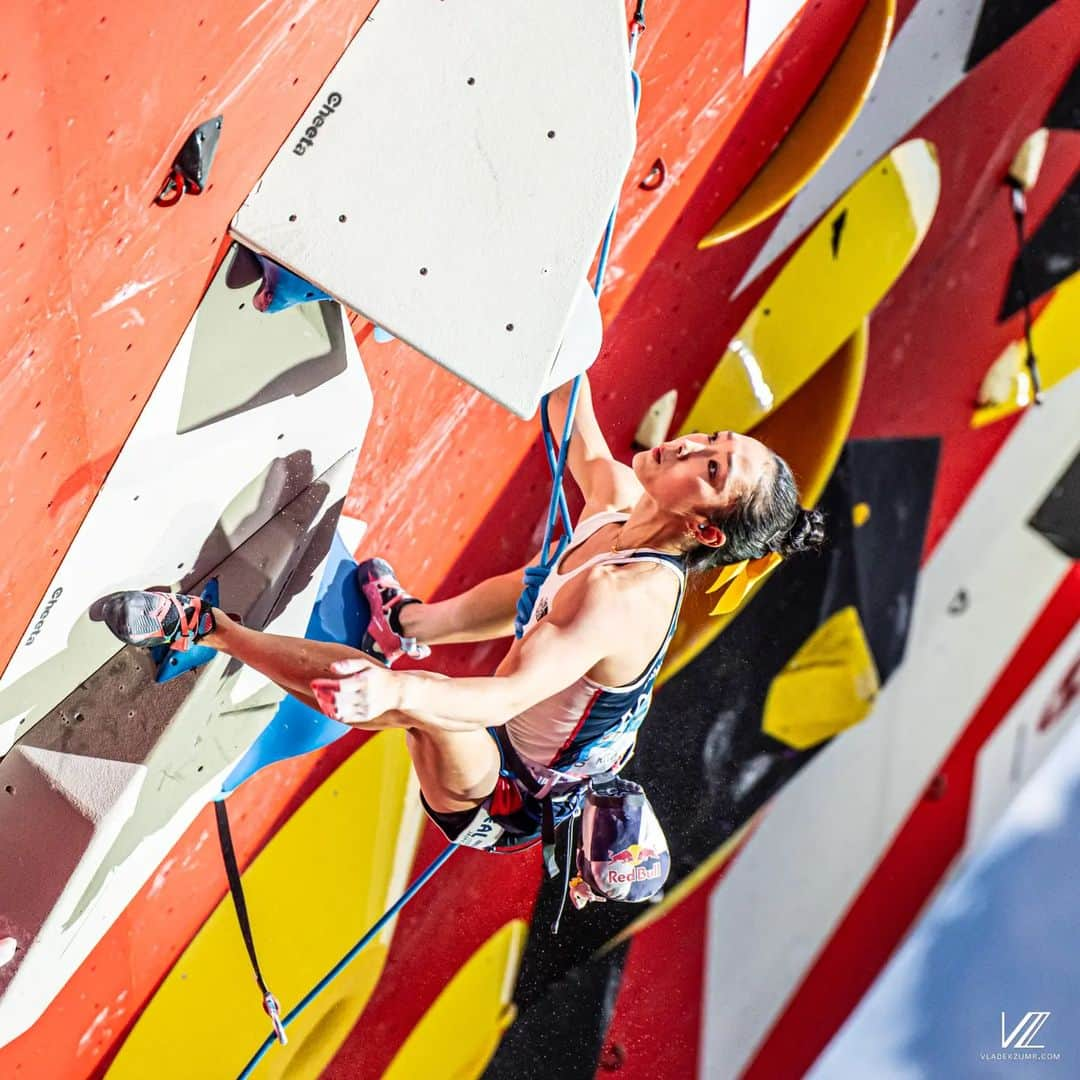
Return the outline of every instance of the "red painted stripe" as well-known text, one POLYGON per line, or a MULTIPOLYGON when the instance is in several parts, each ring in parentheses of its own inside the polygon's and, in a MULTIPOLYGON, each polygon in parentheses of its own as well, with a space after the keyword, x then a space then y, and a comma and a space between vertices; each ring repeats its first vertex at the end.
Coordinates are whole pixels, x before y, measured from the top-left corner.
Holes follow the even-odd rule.
POLYGON ((570 746, 578 734, 588 718, 598 698, 603 691, 597 689, 593 694, 575 727, 564 743, 552 758, 548 765, 549 768, 554 767, 555 763, 570 746))
POLYGON ((976 756, 983 745, 1076 625, 1080 608, 1080 563, 1073 563, 939 769, 933 784, 912 811, 889 849, 783 1011, 743 1075, 744 1080, 770 1080, 775 1076, 803 1076, 876 978, 962 848, 966 834, 976 756))

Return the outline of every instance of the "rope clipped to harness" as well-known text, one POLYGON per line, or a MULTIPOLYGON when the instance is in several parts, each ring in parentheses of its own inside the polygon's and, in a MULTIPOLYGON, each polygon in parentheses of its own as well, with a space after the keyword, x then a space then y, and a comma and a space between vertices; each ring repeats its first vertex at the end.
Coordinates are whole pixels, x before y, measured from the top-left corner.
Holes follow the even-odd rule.
MULTIPOLYGON (((527 567, 524 572, 524 587, 518 601, 515 619, 515 636, 520 639, 532 615, 540 590, 567 547, 573 529, 563 485, 565 469, 581 382, 580 374, 572 382, 564 425, 557 455, 548 410, 548 395, 542 396, 540 409, 542 438, 547 460, 552 476, 552 485, 540 562, 535 566, 527 567), (562 525, 562 533, 553 551, 551 547, 556 521, 562 525)), ((610 212, 603 236, 593 286, 594 295, 599 297, 606 272, 618 208, 618 199, 610 212)), ((630 35, 631 64, 636 53, 637 39, 644 30, 644 0, 639 0, 630 35)), ((634 116, 640 105, 641 83, 637 72, 631 70, 634 116)))

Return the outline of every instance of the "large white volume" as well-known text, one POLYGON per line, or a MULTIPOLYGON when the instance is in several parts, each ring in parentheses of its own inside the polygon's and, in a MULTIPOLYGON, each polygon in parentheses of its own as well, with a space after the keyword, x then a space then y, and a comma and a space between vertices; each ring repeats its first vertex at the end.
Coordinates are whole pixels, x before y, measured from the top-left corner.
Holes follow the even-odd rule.
POLYGON ((591 262, 633 151, 634 126, 624 4, 619 0, 528 2, 524 0, 475 0, 467 4, 422 0, 381 0, 235 217, 231 231, 246 244, 292 269, 522 416, 533 414, 568 323, 577 289, 591 262))

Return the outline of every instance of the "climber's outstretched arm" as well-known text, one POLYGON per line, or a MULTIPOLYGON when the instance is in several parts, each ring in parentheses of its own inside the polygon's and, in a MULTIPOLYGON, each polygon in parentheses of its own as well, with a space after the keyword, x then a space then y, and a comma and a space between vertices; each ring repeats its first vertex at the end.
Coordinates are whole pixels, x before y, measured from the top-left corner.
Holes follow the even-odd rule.
POLYGON ((472 731, 504 723, 580 678, 624 642, 628 622, 615 601, 615 585, 601 566, 574 579, 565 589, 565 601, 529 634, 492 677, 444 678, 429 672, 395 672, 374 666, 365 660, 350 660, 334 666, 335 678, 315 680, 311 686, 325 713, 367 731, 402 726, 450 732, 472 731))
MULTIPOLYGON (((583 373, 575 414, 573 433, 569 447, 568 468, 585 499, 586 505, 583 516, 608 510, 629 510, 644 492, 632 469, 615 459, 596 418, 588 375, 583 373)), ((549 416, 556 445, 564 428, 571 387, 569 383, 552 392, 549 397, 549 416)))
MULTIPOLYGON (((523 587, 523 568, 518 568, 504 574, 481 581, 463 593, 445 600, 422 604, 411 604, 402 608, 400 617, 403 633, 427 645, 475 642, 512 636, 517 602, 523 587)), ((528 565, 534 565, 539 561, 537 555, 528 565)))

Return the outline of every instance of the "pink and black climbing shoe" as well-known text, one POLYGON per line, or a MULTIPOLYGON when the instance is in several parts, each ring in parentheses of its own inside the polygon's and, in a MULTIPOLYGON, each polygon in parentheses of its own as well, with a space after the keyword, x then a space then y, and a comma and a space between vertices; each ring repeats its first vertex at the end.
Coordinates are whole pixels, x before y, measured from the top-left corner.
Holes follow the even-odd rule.
POLYGON ((422 602, 407 593, 397 580, 390 565, 382 559, 372 558, 359 564, 356 571, 358 585, 369 606, 370 615, 361 646, 362 650, 381 659, 389 667, 403 655, 419 660, 430 656, 430 648, 403 633, 400 621, 401 612, 407 604, 422 602))
POLYGON ((198 596, 167 592, 145 591, 124 591, 108 595, 101 603, 101 617, 115 636, 129 644, 149 647, 167 645, 173 650, 186 651, 202 637, 214 629, 214 620, 211 606, 198 596))

